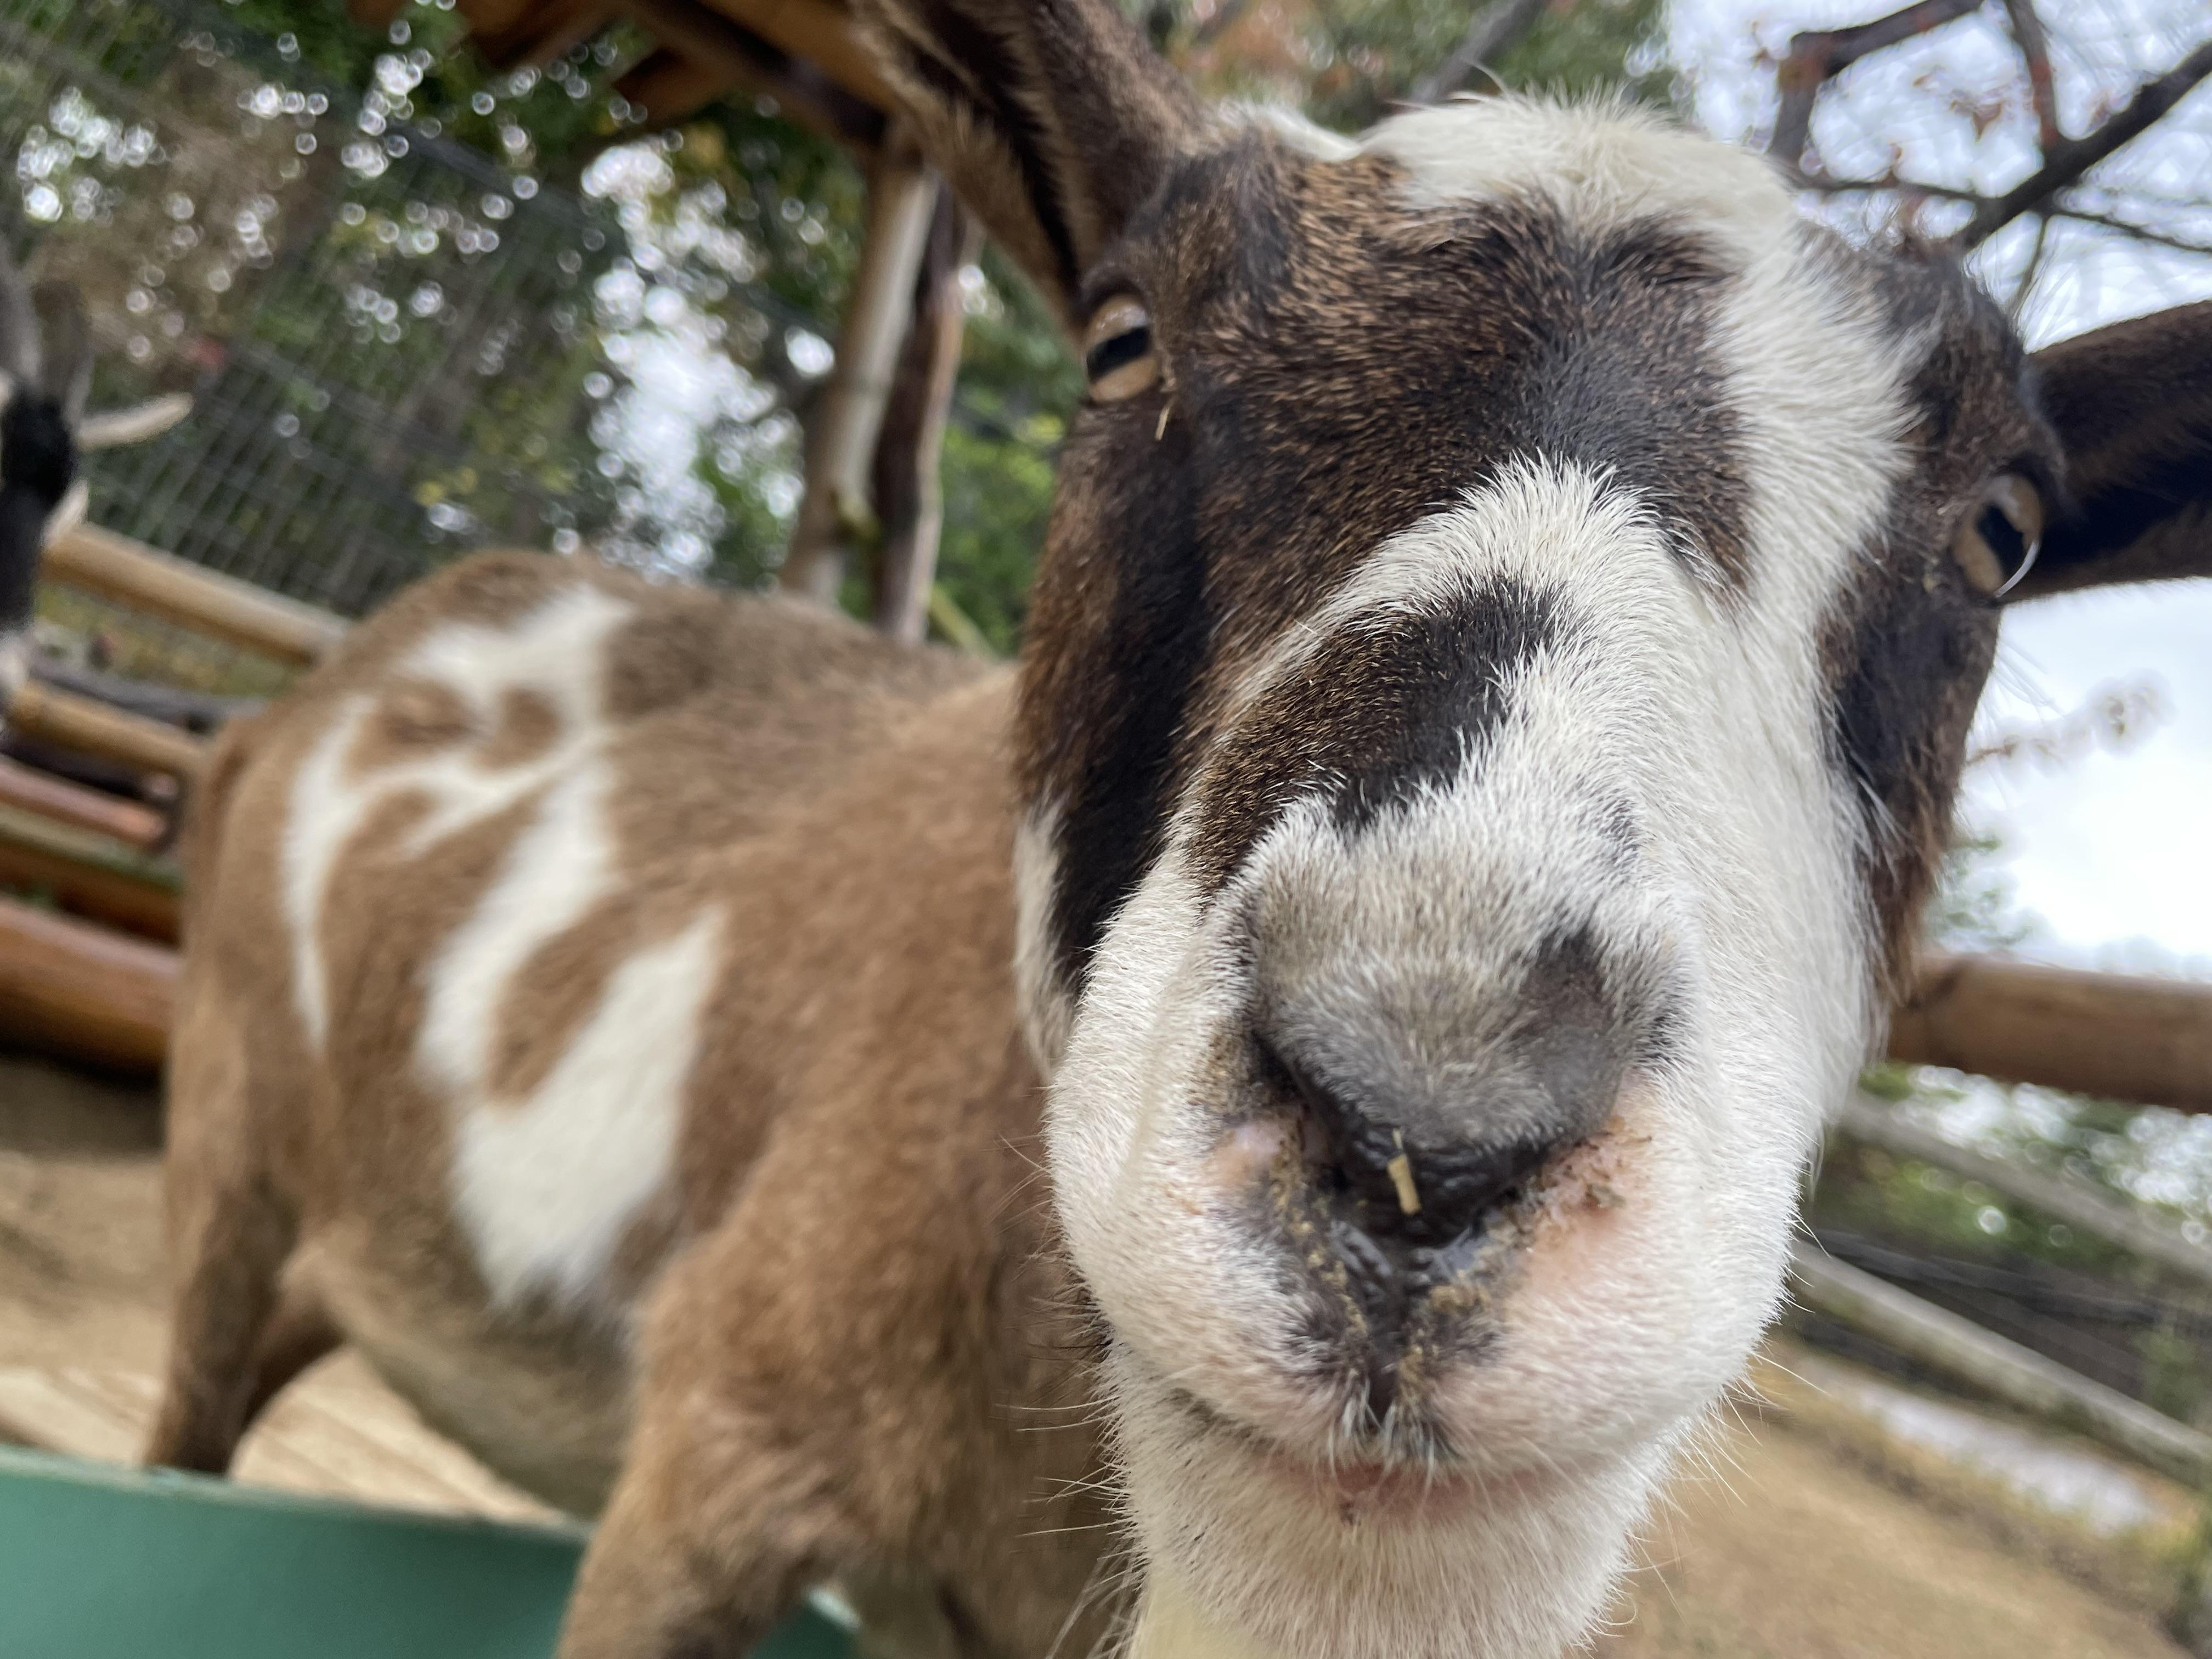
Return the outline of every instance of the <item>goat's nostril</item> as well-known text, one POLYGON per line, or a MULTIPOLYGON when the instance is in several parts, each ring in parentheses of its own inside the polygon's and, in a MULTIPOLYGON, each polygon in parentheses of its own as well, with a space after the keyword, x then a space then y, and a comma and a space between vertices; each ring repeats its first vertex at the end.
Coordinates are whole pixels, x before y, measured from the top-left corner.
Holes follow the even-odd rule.
POLYGON ((1263 1046, 1268 1070, 1302 1106, 1303 1148, 1316 1187, 1349 1206, 1349 1215, 1369 1237, 1416 1245, 1443 1245, 1478 1228, 1547 1161, 1598 1127, 1618 1076, 1593 1080, 1595 1098, 1556 1099, 1510 1063, 1466 1080, 1447 1111, 1336 1079, 1271 1046, 1263 1046))
POLYGON ((1303 1105, 1301 1127, 1305 1158, 1317 1188, 1352 1206, 1358 1227, 1372 1237, 1431 1245, 1448 1243, 1475 1227, 1556 1149, 1550 1138, 1486 1139, 1477 1121, 1464 1140, 1420 1135, 1393 1120, 1388 1102, 1368 1102, 1354 1089, 1321 1082, 1316 1072, 1269 1050, 1270 1069, 1303 1105))

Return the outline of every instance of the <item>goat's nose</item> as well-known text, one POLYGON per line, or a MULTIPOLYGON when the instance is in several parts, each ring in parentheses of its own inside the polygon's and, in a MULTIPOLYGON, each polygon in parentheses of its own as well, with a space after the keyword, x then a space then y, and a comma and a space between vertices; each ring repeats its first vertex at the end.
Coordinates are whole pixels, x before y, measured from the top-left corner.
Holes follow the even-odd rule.
POLYGON ((1474 1230, 1549 1160, 1595 1133, 1609 1115, 1638 1036, 1609 994, 1586 938, 1542 951, 1505 1006, 1454 1007, 1454 987, 1432 981, 1380 994, 1370 979, 1355 998, 1271 1019, 1262 1045, 1305 1109, 1306 1152, 1316 1182, 1346 1209, 1346 1218, 1374 1241, 1438 1248, 1474 1230))

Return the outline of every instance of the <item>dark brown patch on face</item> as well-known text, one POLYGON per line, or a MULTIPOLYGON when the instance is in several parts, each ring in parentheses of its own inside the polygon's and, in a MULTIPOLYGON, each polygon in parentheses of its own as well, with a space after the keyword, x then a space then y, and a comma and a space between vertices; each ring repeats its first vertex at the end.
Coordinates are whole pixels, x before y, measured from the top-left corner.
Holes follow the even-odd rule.
MULTIPOLYGON (((1321 164, 1257 133, 1170 176, 1085 283, 1090 299, 1134 291, 1148 304, 1164 372, 1156 392, 1083 413, 1063 459, 1060 490, 1032 611, 1018 747, 1024 796, 1062 809, 1056 925, 1064 974, 1077 983, 1105 924, 1154 857, 1179 784, 1219 717, 1224 692, 1267 645, 1390 537, 1486 483, 1510 459, 1538 455, 1600 469, 1640 493, 1701 562, 1745 585, 1745 484, 1734 452, 1737 422, 1707 338, 1725 273, 1690 234, 1657 222, 1601 234, 1581 232, 1534 199, 1422 211, 1401 205, 1398 169, 1380 157, 1321 164)), ((1238 793, 1279 797, 1261 778, 1238 793)))
POLYGON ((1830 700, 1834 758, 1864 825, 1862 871, 1882 961, 1893 987, 1904 984, 1917 928, 1948 840, 1966 732, 1996 652, 1998 608, 1969 587, 1948 550, 1960 520, 1976 510, 1987 480, 2001 471, 2021 469, 2048 479, 2055 467, 2049 435, 2022 400, 2021 346, 2002 317, 1948 264, 1904 255, 1863 260, 1857 276, 1871 284, 1898 328, 1926 330, 1930 339, 1906 391, 1916 419, 1906 446, 1918 464, 1893 495, 1886 524, 1826 625, 1820 646, 1830 700))
POLYGON ((1192 855, 1200 880, 1212 889, 1226 880, 1270 825, 1300 797, 1322 790, 1333 792, 1338 826, 1355 830, 1427 787, 1447 784, 1479 759, 1510 712, 1513 686, 1531 660, 1556 640, 1563 624, 1553 596, 1502 576, 1486 582, 1476 594, 1431 612, 1394 616, 1381 623, 1339 631, 1262 697, 1212 752, 1197 785, 1192 855))

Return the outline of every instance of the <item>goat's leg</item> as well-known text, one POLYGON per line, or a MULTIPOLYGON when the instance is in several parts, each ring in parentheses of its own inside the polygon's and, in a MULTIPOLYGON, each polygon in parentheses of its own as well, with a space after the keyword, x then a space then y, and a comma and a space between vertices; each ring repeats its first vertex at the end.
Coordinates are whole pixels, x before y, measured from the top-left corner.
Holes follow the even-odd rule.
POLYGON ((274 1186, 258 1150, 244 1042, 217 1000, 204 985, 188 989, 172 1060, 164 1182, 172 1277, 172 1329, 162 1400, 146 1452, 147 1462, 221 1474, 227 1471, 253 1410, 267 1395, 255 1388, 260 1358, 277 1304, 280 1276, 297 1238, 296 1212, 274 1186))
POLYGON ((344 1340, 343 1333, 331 1320, 318 1294, 295 1277, 286 1278, 277 1306, 261 1338, 253 1364, 252 1384, 243 1413, 241 1433, 253 1424, 274 1397, 306 1370, 337 1349, 344 1340))
POLYGON ((566 1659, 742 1659, 781 1620, 829 1569, 823 1553, 841 1554, 823 1528, 811 1481, 794 1482, 770 1435, 756 1436, 720 1401, 702 1400, 690 1422, 641 1419, 624 1470, 594 1531, 568 1611, 558 1655, 566 1659))

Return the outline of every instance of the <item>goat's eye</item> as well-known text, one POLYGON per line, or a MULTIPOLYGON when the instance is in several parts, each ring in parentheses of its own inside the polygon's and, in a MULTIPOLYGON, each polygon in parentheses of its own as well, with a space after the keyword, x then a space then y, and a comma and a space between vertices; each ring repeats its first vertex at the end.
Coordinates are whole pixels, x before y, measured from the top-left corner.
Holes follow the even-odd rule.
POLYGON ((2045 524, 2042 501, 2035 487, 2021 475, 2008 473, 1993 479, 1956 533, 1952 551, 1966 579, 1977 591, 1991 599, 2002 599, 2018 585, 2035 563, 2045 524))
POLYGON ((1123 401, 1156 383, 1160 369, 1153 349, 1150 317, 1144 306, 1133 298, 1126 295, 1109 300, 1094 313, 1084 337, 1085 364, 1091 397, 1100 402, 1123 401))

